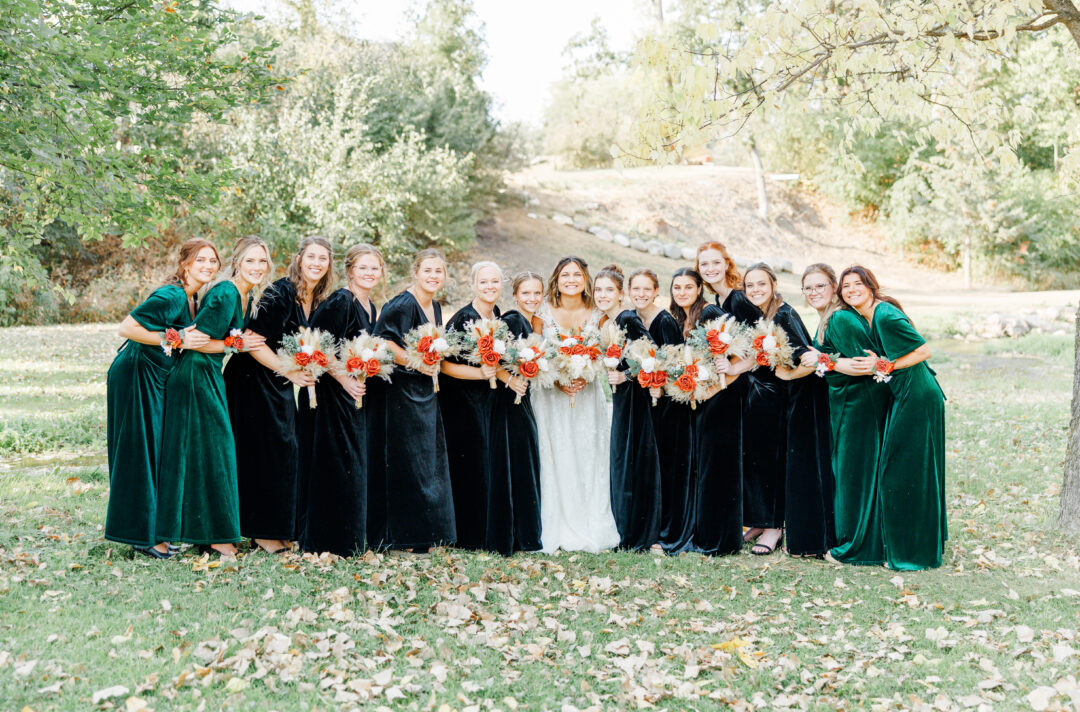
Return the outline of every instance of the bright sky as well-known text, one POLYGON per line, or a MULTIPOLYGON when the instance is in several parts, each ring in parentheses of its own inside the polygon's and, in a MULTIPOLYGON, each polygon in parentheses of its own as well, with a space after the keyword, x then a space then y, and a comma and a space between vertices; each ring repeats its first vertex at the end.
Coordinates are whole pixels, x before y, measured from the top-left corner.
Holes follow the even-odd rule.
MULTIPOLYGON (((521 120, 539 125, 543 108, 549 97, 549 85, 560 77, 565 61, 561 54, 570 36, 588 30, 592 18, 600 16, 615 50, 629 50, 635 32, 647 22, 637 0, 473 0, 476 13, 485 26, 488 62, 483 78, 485 87, 496 100, 498 117, 505 121, 521 120)), ((406 13, 415 4, 409 0, 343 0, 337 7, 351 8, 356 15, 355 26, 362 37, 382 40, 397 39, 408 30, 406 13)), ((241 10, 270 15, 278 14, 281 6, 276 0, 224 0, 226 4, 241 10)))

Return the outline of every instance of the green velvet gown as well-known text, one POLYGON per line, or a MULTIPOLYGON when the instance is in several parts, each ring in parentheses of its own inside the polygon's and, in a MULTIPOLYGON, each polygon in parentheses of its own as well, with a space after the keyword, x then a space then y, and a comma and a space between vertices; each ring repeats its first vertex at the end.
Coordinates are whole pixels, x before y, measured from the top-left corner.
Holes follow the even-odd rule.
MULTIPOLYGON (((850 564, 881 565, 885 560, 883 535, 878 505, 877 466, 887 416, 892 399, 889 387, 866 376, 851 376, 834 371, 827 374, 832 442, 832 466, 835 478, 835 519, 838 545, 830 551, 837 560, 850 564)), ((866 350, 875 350, 868 326, 862 317, 849 309, 839 309, 829 317, 822 342, 814 344, 818 350, 835 358, 853 358, 866 356, 866 350)))
MULTIPOLYGON (((195 351, 184 351, 167 383, 163 435, 162 461, 159 472, 156 532, 158 540, 199 544, 240 542, 239 511, 235 448, 228 410, 222 368, 224 354, 206 354, 195 351)), ((222 281, 208 291, 194 320, 198 329, 215 340, 225 339, 231 329, 243 327, 244 319, 239 292, 230 281, 222 281)))
MULTIPOLYGON (((170 358, 159 345, 142 344, 127 340, 120 348, 107 374, 107 446, 110 480, 110 487, 104 535, 106 539, 136 546, 153 546, 160 541, 155 535, 157 492, 156 483, 161 451, 161 436, 167 378, 181 352, 175 350, 170 358)), ((136 322, 149 331, 162 332, 170 328, 181 330, 191 324, 187 294, 177 283, 158 288, 130 314, 136 322)))
MULTIPOLYGON (((912 367, 895 371, 888 385, 894 399, 888 414, 877 471, 882 528, 887 562, 894 570, 918 570, 940 566, 947 533, 945 501, 945 428, 944 395, 932 371, 925 361, 912 367)), ((878 355, 893 361, 913 351, 925 343, 903 311, 887 303, 876 306, 870 328, 878 355)))

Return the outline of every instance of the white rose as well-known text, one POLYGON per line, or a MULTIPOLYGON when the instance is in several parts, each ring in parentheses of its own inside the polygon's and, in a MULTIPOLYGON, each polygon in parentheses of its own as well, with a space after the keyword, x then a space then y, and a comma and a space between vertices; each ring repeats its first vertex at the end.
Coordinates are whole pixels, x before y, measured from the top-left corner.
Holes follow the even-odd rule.
POLYGON ((588 364, 588 359, 583 355, 572 355, 569 360, 569 363, 572 373, 577 374, 581 374, 588 364))
POLYGON ((534 349, 530 347, 526 347, 519 352, 519 358, 527 361, 532 360, 536 357, 536 353, 534 349))
POLYGON ((571 347, 577 343, 575 338, 571 337, 567 337, 562 340, 561 345, 563 347, 571 347))
POLYGON ((604 363, 607 368, 612 369, 617 367, 619 363, 620 359, 612 357, 604 357, 604 363))
POLYGON ((308 355, 312 354, 314 350, 314 346, 310 345, 304 345, 300 347, 300 351, 308 355))
POLYGON ((776 338, 772 334, 767 335, 763 342, 763 350, 770 351, 776 348, 777 344, 776 338))
POLYGON ((545 372, 549 371, 549 364, 547 358, 537 358, 537 364, 541 371, 545 372))
POLYGON ((705 381, 709 379, 711 375, 707 368, 699 364, 698 371, 698 380, 705 381))
POLYGON ((726 330, 719 333, 718 339, 721 343, 728 344, 732 343, 734 337, 726 330))
POLYGON ((646 357, 641 363, 641 370, 651 374, 655 368, 656 364, 656 359, 653 357, 646 357))
POLYGON ((505 354, 506 350, 506 345, 504 341, 499 339, 494 339, 493 350, 497 353, 501 355, 505 354))
POLYGON ((440 337, 435 339, 433 343, 432 348, 436 353, 443 353, 449 349, 449 342, 444 338, 440 337))
POLYGON ((375 358, 375 351, 368 348, 364 348, 360 353, 360 358, 366 361, 370 360, 375 358))

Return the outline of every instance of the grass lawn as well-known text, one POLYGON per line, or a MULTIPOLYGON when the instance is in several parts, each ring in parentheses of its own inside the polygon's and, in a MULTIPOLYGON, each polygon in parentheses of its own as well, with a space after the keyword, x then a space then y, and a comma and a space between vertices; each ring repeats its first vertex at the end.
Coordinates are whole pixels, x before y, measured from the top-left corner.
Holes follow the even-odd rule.
POLYGON ((667 558, 644 554, 493 557, 444 549, 422 558, 381 553, 352 560, 248 555, 232 566, 185 556, 164 563, 138 557, 101 537, 109 482, 104 467, 105 372, 117 343, 110 326, 0 329, 0 699, 5 709, 326 710, 349 708, 433 710, 714 709, 1075 709, 1080 703, 1080 539, 1054 532, 1071 385, 1070 336, 984 343, 934 342, 934 364, 947 395, 950 534, 944 567, 934 572, 901 573, 783 557, 667 558))

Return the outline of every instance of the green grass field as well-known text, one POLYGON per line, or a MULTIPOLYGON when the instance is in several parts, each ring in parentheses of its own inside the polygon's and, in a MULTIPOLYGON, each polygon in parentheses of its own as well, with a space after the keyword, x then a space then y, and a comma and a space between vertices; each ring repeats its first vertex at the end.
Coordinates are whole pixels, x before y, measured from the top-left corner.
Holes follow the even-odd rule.
POLYGON ((117 344, 111 326, 0 329, 0 696, 4 709, 325 710, 354 708, 427 710, 720 709, 1073 709, 1080 704, 1080 539, 1054 531, 1071 385, 1070 337, 1042 337, 982 344, 934 341, 934 364, 948 397, 950 541, 941 570, 899 574, 879 568, 836 567, 820 561, 742 555, 717 559, 626 554, 497 557, 442 549, 425 558, 375 553, 354 561, 250 554, 230 566, 186 556, 162 563, 139 557, 101 538, 109 483, 104 468, 105 371, 117 344))

